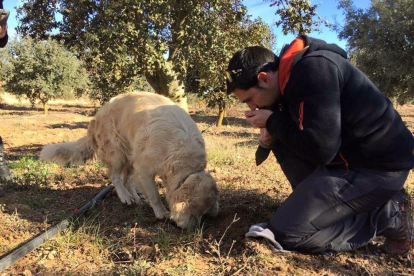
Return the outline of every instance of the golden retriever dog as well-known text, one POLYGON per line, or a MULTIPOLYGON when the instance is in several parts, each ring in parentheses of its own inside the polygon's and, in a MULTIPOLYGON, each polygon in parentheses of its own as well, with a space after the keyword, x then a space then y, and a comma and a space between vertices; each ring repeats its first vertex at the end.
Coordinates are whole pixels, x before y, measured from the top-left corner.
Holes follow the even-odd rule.
POLYGON ((89 124, 87 135, 74 142, 62 143, 47 145, 42 149, 40 156, 42 160, 64 163, 82 164, 96 155, 106 166, 110 177, 121 202, 129 204, 132 202, 139 203, 140 199, 137 190, 147 199, 157 218, 161 219, 170 217, 179 227, 190 228, 199 225, 203 215, 207 213, 214 216, 218 213, 218 199, 219 193, 217 184, 206 168, 206 155, 205 144, 197 125, 186 112, 167 98, 156 94, 144 92, 137 92, 120 95, 112 99, 100 109, 93 120, 89 124), (162 204, 155 180, 156 175, 160 176, 167 191, 166 197, 171 213, 162 204))

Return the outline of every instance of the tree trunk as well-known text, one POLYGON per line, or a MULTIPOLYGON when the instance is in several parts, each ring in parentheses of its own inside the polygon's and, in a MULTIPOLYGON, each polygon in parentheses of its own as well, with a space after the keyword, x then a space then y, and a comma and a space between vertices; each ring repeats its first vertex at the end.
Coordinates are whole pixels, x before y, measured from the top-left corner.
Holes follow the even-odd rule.
POLYGON ((225 103, 219 103, 219 112, 218 117, 216 122, 216 126, 218 127, 222 126, 223 119, 225 115, 225 107, 226 107, 225 103))
POLYGON ((188 20, 188 7, 185 0, 177 0, 176 4, 178 8, 175 22, 172 23, 172 28, 171 32, 172 38, 169 48, 169 55, 165 63, 159 64, 155 73, 151 74, 146 74, 145 76, 148 82, 157 93, 168 97, 173 100, 176 104, 182 108, 188 113, 187 97, 185 95, 184 78, 185 80, 185 59, 182 54, 182 48, 184 43, 185 33, 184 28, 186 20, 188 20), (179 69, 174 69, 174 67, 179 69))
POLYGON ((165 68, 160 68, 153 74, 145 74, 146 79, 151 86, 157 94, 163 95, 171 99, 187 112, 188 112, 187 97, 185 96, 184 85, 183 81, 180 81, 178 74, 171 69, 171 62, 165 61, 165 68))
POLYGON ((44 115, 48 115, 48 107, 47 102, 43 102, 42 104, 43 104, 44 115))

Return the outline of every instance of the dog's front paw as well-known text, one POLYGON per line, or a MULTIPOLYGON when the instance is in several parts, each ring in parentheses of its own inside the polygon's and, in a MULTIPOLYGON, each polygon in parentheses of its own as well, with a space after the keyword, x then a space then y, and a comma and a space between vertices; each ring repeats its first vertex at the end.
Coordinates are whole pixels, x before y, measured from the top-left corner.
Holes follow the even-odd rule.
POLYGON ((143 201, 140 196, 141 195, 139 195, 136 193, 132 193, 132 196, 136 205, 140 205, 144 202, 143 201))
POLYGON ((134 200, 132 197, 127 197, 125 198, 120 198, 121 202, 128 205, 131 205, 134 200))
POLYGON ((161 219, 170 218, 170 214, 171 215, 169 211, 164 208, 166 207, 162 207, 162 208, 157 209, 159 210, 154 210, 155 214, 155 216, 159 219, 161 219))
POLYGON ((130 204, 135 201, 133 197, 130 193, 126 191, 125 193, 118 193, 118 196, 121 202, 128 205, 132 205, 130 204))

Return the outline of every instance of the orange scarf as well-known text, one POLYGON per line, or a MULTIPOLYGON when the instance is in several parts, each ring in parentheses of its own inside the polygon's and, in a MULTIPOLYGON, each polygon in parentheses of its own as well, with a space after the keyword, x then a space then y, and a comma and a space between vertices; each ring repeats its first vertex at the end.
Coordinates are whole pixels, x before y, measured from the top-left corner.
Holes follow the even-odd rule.
POLYGON ((305 39, 300 37, 299 37, 292 41, 289 47, 282 57, 281 58, 279 68, 279 85, 282 95, 284 94, 284 90, 290 76, 292 63, 294 58, 296 54, 305 48, 305 39))

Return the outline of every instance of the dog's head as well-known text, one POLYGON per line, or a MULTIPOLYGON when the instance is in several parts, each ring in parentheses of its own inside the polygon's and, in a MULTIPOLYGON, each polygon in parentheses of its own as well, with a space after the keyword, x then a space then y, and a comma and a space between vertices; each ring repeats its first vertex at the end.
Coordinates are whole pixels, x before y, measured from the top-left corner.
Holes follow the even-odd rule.
POLYGON ((202 171, 190 175, 181 186, 181 187, 171 193, 168 201, 171 213, 171 219, 173 219, 180 228, 193 228, 200 225, 203 215, 207 213, 212 216, 216 216, 219 210, 219 192, 217 184, 213 177, 208 172, 202 171))

